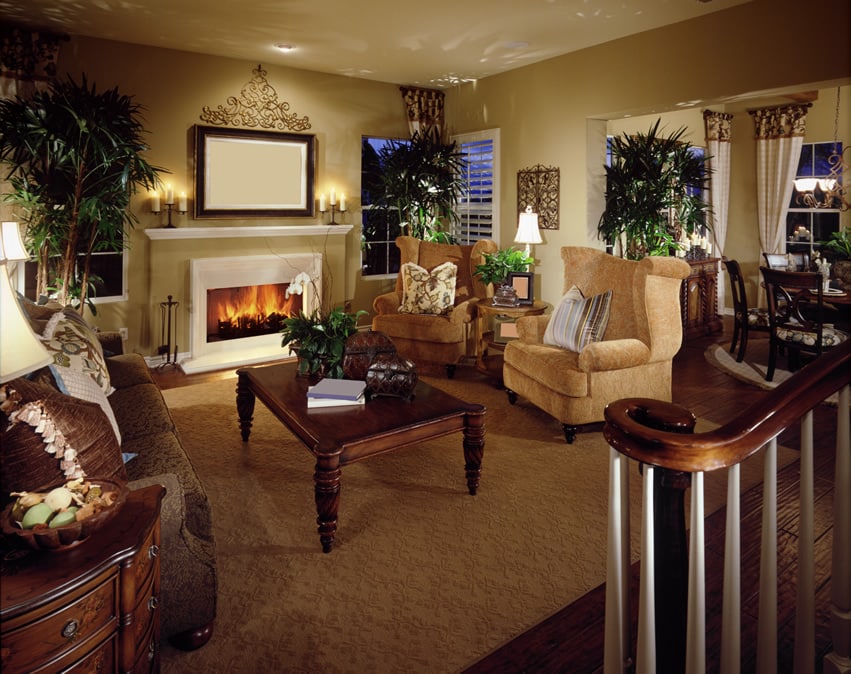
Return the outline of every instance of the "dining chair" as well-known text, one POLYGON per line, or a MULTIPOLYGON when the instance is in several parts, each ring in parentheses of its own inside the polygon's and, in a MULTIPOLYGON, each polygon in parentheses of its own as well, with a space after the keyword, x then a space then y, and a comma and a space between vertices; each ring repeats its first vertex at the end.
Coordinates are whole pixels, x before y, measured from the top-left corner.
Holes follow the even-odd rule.
POLYGON ((767 295, 770 332, 769 362, 765 380, 772 381, 775 371, 778 351, 782 348, 788 349, 789 368, 793 371, 799 368, 802 354, 817 357, 827 350, 843 342, 848 338, 847 334, 824 322, 824 294, 821 274, 811 272, 790 272, 760 267, 767 295))
POLYGON ((780 253, 767 253, 763 252, 763 256, 769 268, 790 271, 810 271, 810 257, 809 252, 791 252, 786 254, 780 253), (788 268, 794 266, 794 270, 788 268))
POLYGON ((750 331, 770 332, 768 311, 764 309, 749 306, 744 281, 739 264, 736 260, 724 259, 723 262, 728 273, 734 310, 733 333, 730 349, 730 353, 735 352, 738 343, 739 347, 736 359, 738 363, 743 361, 747 346, 750 331))

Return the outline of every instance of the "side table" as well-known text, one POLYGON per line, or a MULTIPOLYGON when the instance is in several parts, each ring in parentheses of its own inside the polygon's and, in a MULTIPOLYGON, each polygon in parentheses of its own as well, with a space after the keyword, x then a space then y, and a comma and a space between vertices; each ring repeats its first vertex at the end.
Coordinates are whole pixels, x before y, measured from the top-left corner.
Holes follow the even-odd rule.
POLYGON ((12 548, 4 543, 0 563, 2 590, 0 597, 0 662, 3 673, 41 671, 155 672, 159 670, 160 613, 159 608, 160 578, 159 559, 161 502, 166 490, 162 486, 154 485, 130 493, 121 510, 100 530, 78 545, 62 551, 45 552, 12 548))
POLYGON ((488 299, 477 302, 476 309, 476 368, 482 372, 489 373, 499 370, 499 377, 501 381, 501 368, 495 358, 489 355, 490 350, 502 350, 502 345, 496 342, 494 332, 487 329, 486 323, 493 317, 504 317, 514 321, 518 318, 526 316, 543 315, 548 305, 544 301, 536 300, 530 305, 519 305, 512 307, 493 305, 488 299))

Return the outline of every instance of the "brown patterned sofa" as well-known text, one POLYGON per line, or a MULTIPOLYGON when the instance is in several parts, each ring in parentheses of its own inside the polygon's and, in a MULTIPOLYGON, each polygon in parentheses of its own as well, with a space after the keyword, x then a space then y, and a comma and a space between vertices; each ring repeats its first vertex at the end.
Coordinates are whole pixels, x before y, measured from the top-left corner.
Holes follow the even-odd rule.
MULTIPOLYGON (((55 363, 27 377, 0 386, 0 400, 17 390, 15 406, 34 401, 49 414, 78 453, 79 463, 88 475, 126 477, 132 490, 156 483, 166 486, 167 493, 162 508, 161 595, 160 599, 162 635, 178 648, 189 650, 202 646, 211 637, 216 611, 217 583, 216 560, 210 506, 203 486, 183 446, 171 415, 142 355, 122 353, 122 342, 118 333, 94 332, 76 315, 73 321, 63 323, 68 331, 61 339, 72 342, 74 349, 68 348, 72 362, 80 344, 72 341, 94 336, 85 347, 89 356, 84 362, 101 361, 109 375, 103 379, 113 391, 104 397, 120 433, 113 433, 105 406, 70 389, 63 377, 68 368, 56 367, 63 355, 55 356, 55 363), (128 455, 136 455, 124 463, 128 455)), ((24 423, 10 423, 14 406, 9 404, 0 416, 3 427, 0 466, 4 502, 11 491, 34 488, 63 481, 63 475, 56 460, 42 450, 42 440, 24 423)), ((23 302, 35 331, 40 334, 55 307, 48 309, 23 302)))

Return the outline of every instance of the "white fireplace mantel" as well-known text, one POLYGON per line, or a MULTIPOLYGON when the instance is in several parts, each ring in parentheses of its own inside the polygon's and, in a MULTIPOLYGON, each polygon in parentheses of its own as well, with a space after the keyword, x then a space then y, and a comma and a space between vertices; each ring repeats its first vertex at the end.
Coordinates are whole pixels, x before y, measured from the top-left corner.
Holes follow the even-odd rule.
POLYGON ((275 226, 210 227, 150 228, 143 230, 150 240, 208 239, 231 238, 254 238, 308 236, 337 236, 349 234, 354 225, 315 225, 275 226))

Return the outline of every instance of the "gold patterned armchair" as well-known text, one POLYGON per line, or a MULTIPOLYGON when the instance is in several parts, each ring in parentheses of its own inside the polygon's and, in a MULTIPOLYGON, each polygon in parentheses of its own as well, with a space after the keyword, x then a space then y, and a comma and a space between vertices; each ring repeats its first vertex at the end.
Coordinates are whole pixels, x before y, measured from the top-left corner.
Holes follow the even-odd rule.
POLYGON ((504 353, 503 379, 511 405, 521 396, 560 421, 568 443, 573 443, 579 426, 604 421, 603 411, 607 404, 621 398, 642 397, 671 401, 672 359, 682 344, 682 321, 679 296, 682 281, 691 271, 687 262, 671 257, 648 257, 640 261, 621 259, 592 248, 567 246, 560 249, 564 267, 564 297, 551 315, 522 317, 516 321, 518 339, 507 344, 504 353))
POLYGON ((473 273, 477 264, 483 263, 482 253, 494 253, 498 248, 494 241, 487 239, 477 241, 474 245, 459 245, 428 242, 409 236, 400 236, 395 240, 401 254, 400 270, 394 291, 380 295, 374 299, 372 329, 387 334, 394 343, 399 354, 424 367, 439 365, 445 366, 447 375, 451 378, 460 359, 471 354, 472 332, 476 303, 487 296, 487 286, 473 273), (441 284, 447 284, 447 261, 455 264, 454 297, 447 293, 441 284), (417 285, 426 292, 414 293, 417 285))

